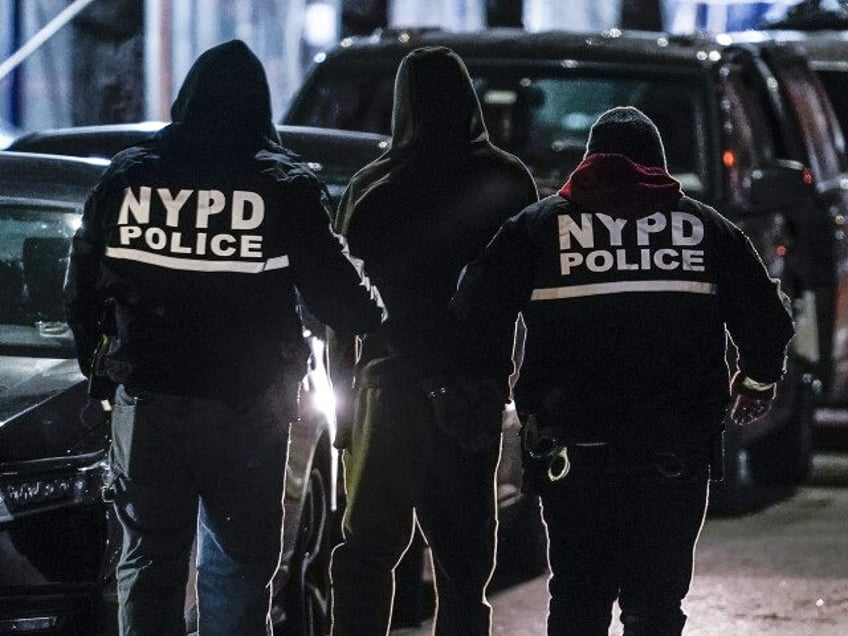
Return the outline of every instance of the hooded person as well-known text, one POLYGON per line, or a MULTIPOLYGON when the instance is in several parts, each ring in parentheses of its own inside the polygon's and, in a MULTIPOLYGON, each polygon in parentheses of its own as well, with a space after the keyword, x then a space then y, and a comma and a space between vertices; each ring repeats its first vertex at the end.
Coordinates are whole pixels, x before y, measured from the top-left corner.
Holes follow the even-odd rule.
MULTIPOLYGON (((463 267, 480 253, 504 220, 538 198, 534 182, 523 162, 491 144, 468 72, 460 57, 445 47, 429 47, 414 50, 400 62, 396 76, 390 149, 354 176, 341 200, 335 227, 346 237, 352 254, 363 261, 370 277, 380 290, 389 315, 383 326, 362 338, 359 358, 355 361, 352 335, 336 332, 331 339, 331 371, 342 405, 340 446, 344 447, 346 507, 343 523, 344 542, 332 553, 333 634, 387 634, 393 599, 393 569, 409 546, 415 518, 433 553, 437 594, 436 634, 489 634, 491 609, 484 595, 493 568, 496 518, 494 480, 500 440, 501 416, 508 388, 492 369, 486 384, 462 385, 463 364, 445 312, 463 267)), ((500 350, 500 364, 509 364, 512 340, 500 350)))
POLYGON ((244 43, 232 40, 202 53, 189 72, 172 109, 173 122, 150 139, 118 154, 87 200, 81 224, 73 239, 66 285, 66 306, 83 374, 93 375, 92 357, 99 341, 109 343, 97 365, 114 385, 110 463, 115 511, 124 532, 117 574, 121 634, 160 636, 186 633, 183 615, 192 543, 197 529, 197 594, 200 634, 249 636, 270 633, 270 584, 280 560, 284 481, 290 421, 297 417, 297 388, 307 368, 307 353, 297 298, 322 322, 357 334, 377 327, 384 315, 380 300, 331 228, 324 185, 304 167, 294 162, 280 145, 271 118, 270 92, 261 63, 244 43))
POLYGON ((465 355, 482 367, 490 361, 501 327, 522 314, 527 330, 522 364, 513 394, 521 420, 526 489, 540 494, 548 533, 551 570, 548 633, 560 636, 607 635, 613 602, 618 599, 626 636, 678 636, 686 620, 680 606, 691 580, 694 549, 706 507, 712 448, 724 425, 724 415, 732 397, 731 420, 741 426, 765 414, 785 369, 787 345, 794 331, 785 296, 742 231, 712 208, 685 195, 667 170, 662 138, 650 118, 633 107, 617 107, 602 114, 590 130, 585 156, 560 190, 507 221, 479 259, 470 265, 450 305, 450 315, 465 339, 465 355), (737 369, 731 382, 727 361, 726 332, 738 350, 737 369))

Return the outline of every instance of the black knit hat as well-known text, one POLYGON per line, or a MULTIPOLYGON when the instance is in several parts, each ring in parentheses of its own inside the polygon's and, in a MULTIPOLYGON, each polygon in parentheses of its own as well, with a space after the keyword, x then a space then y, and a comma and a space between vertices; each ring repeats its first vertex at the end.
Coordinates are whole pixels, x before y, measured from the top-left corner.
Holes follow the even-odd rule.
POLYGON ((620 154, 643 166, 667 167, 663 143, 658 130, 653 122, 641 111, 634 107, 626 106, 613 108, 603 113, 592 126, 587 143, 585 156, 598 153, 620 154))

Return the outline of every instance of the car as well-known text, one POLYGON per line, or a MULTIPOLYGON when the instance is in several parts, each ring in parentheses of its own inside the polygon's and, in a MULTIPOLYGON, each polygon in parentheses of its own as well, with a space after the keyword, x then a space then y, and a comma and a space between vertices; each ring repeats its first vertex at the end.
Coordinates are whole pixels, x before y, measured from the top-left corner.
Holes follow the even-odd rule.
MULTIPOLYGON (((328 187, 331 203, 336 203, 353 173, 376 156, 387 147, 387 139, 385 135, 312 127, 277 125, 282 145, 320 177, 328 187)), ((124 148, 140 142, 154 134, 167 124, 160 121, 147 121, 138 123, 97 125, 47 129, 23 134, 14 139, 6 149, 10 151, 42 153, 108 159, 124 148)))
MULTIPOLYGON (((109 403, 88 399, 86 381, 78 369, 72 335, 65 321, 62 289, 70 239, 80 222, 83 203, 109 163, 107 159, 6 151, 0 152, 0 634, 36 633, 81 636, 116 633, 114 571, 120 545, 120 531, 101 495, 109 440, 109 403)), ((323 340, 305 330, 304 336, 311 349, 308 371, 302 382, 299 417, 291 425, 289 460, 286 468, 284 550, 275 579, 272 618, 283 634, 324 634, 328 625, 329 591, 329 555, 332 544, 338 461, 332 445, 335 423, 333 395, 324 363, 323 340)), ((346 152, 324 174, 338 175, 331 184, 337 191, 348 176, 343 163, 355 156, 347 142, 356 137, 358 152, 377 154, 380 140, 376 136, 348 134, 326 139, 323 131, 305 131, 302 138, 313 134, 329 152, 346 152)), ((320 156, 313 152, 311 164, 318 169, 320 156)))
POLYGON ((369 36, 345 38, 337 46, 317 56, 283 118, 284 124, 324 126, 389 134, 393 79, 401 57, 420 46, 449 46, 461 56, 470 70, 493 142, 524 159, 544 196, 555 192, 581 160, 591 124, 605 109, 620 105, 637 106, 656 122, 665 140, 669 170, 688 194, 713 206, 743 228, 755 244, 770 273, 781 280, 792 301, 797 328, 786 375, 769 416, 743 429, 729 424, 725 435, 725 479, 712 487, 712 512, 741 512, 757 502, 757 493, 788 488, 806 478, 811 466, 814 411, 848 402, 848 352, 843 335, 848 325, 848 246, 843 228, 848 210, 848 169, 843 132, 831 101, 798 44, 777 44, 769 38, 629 32, 616 29, 594 33, 555 31, 534 32, 505 28, 475 33, 452 33, 427 28, 382 30, 369 36))
MULTIPOLYGON (((497 495, 499 510, 498 565, 497 576, 503 581, 528 578, 546 570, 547 536, 539 511, 537 498, 528 496, 521 491, 522 469, 518 432, 521 425, 511 402, 503 414, 503 445, 497 478, 497 495)), ((377 133, 299 126, 277 125, 282 144, 304 159, 328 186, 331 206, 334 210, 343 190, 353 173, 387 148, 387 136, 377 133)), ((136 124, 116 124, 43 130, 26 134, 15 140, 9 151, 59 153, 100 159, 109 158, 123 148, 141 141, 165 125, 161 122, 145 122, 136 124)), ((422 574, 426 569, 423 559, 424 542, 419 535, 399 567, 397 576, 398 600, 393 617, 395 625, 415 625, 425 618, 431 601, 427 587, 421 585, 422 574)), ((331 499, 331 517, 327 539, 331 545, 340 539, 340 519, 344 504, 343 474, 338 457, 334 455, 335 481, 325 487, 334 486, 331 499)), ((323 362, 324 341, 318 336, 324 329, 305 312, 316 363, 320 361, 320 368, 310 375, 311 381, 323 387, 329 386, 323 362)), ((316 604, 324 606, 323 595, 316 589, 316 604)), ((315 572, 326 565, 322 560, 315 572)))

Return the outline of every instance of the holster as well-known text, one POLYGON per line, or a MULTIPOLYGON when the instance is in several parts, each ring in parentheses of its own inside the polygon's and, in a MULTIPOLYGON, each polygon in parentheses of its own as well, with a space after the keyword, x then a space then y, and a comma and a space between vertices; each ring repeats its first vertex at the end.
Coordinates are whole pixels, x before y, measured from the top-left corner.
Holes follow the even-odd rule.
POLYGON ((117 386, 109 377, 106 370, 106 357, 116 330, 113 304, 109 302, 104 305, 98 324, 99 339, 91 358, 88 388, 88 395, 95 399, 113 401, 117 386))

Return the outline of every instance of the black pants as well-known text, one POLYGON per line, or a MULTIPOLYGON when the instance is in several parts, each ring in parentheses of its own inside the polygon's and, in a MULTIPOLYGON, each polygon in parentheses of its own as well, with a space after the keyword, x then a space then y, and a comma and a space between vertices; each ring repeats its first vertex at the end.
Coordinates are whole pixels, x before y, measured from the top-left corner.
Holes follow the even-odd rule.
POLYGON ((393 570, 410 544, 415 518, 431 547, 438 601, 434 633, 455 636, 483 636, 491 632, 491 608, 484 595, 494 567, 496 523, 495 474, 500 442, 494 440, 491 448, 477 454, 466 451, 434 425, 431 406, 415 377, 400 359, 391 358, 369 364, 359 379, 355 421, 350 443, 344 454, 347 501, 343 524, 344 542, 334 550, 332 560, 334 636, 381 636, 389 631, 393 594, 393 570))
POLYGON ((679 477, 662 476, 652 465, 630 472, 612 472, 608 470, 582 470, 579 466, 542 495, 543 515, 548 528, 551 570, 548 632, 549 636, 607 636, 610 624, 613 602, 618 599, 625 636, 680 636, 686 619, 680 604, 688 591, 693 570, 694 549, 705 515, 708 487, 708 469, 705 461, 689 463, 679 477))
POLYGON ((148 392, 134 398, 119 386, 112 418, 111 468, 114 474, 115 509, 123 529, 123 548, 117 569, 120 633, 124 636, 181 636, 185 634, 184 610, 191 549, 197 531, 197 592, 199 632, 205 636, 253 636, 270 634, 271 582, 280 560, 283 516, 283 498, 290 416, 283 386, 277 382, 263 392, 232 404, 219 400, 184 397, 148 392))

